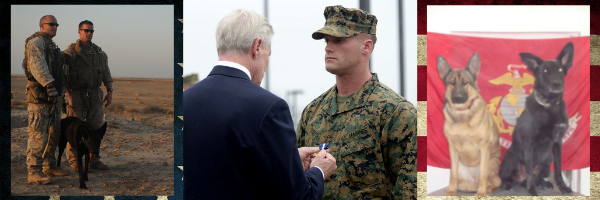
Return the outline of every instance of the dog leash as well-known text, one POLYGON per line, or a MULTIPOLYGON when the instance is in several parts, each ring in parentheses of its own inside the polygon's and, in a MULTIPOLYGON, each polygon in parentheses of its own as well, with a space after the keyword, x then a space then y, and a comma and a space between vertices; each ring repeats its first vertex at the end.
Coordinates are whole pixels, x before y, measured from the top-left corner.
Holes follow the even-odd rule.
POLYGON ((47 130, 46 128, 46 133, 48 133, 48 137, 45 148, 43 153, 42 158, 45 158, 46 153, 48 149, 48 146, 50 142, 50 135, 49 130, 53 120, 54 116, 54 114, 55 104, 51 104, 50 114, 49 117, 50 117, 48 121, 47 130))

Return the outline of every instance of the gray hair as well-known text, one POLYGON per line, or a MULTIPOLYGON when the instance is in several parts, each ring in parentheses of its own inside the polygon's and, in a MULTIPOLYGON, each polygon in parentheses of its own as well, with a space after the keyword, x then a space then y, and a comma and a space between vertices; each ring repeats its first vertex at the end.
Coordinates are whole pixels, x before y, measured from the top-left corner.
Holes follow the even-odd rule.
POLYGON ((267 19, 254 11, 245 9, 238 9, 227 15, 219 23, 216 32, 217 49, 219 55, 223 55, 231 53, 235 53, 239 55, 245 54, 249 52, 253 43, 257 38, 261 38, 263 42, 263 47, 268 47, 271 43, 271 38, 274 33, 272 27, 267 19))

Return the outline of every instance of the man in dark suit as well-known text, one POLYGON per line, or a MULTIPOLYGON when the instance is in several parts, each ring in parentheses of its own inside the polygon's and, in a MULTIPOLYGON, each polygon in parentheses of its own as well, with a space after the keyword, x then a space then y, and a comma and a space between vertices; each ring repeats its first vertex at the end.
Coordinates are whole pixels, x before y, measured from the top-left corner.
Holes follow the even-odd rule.
POLYGON ((293 124, 288 106, 284 100, 264 89, 260 85, 268 64, 271 48, 272 27, 264 17, 251 10, 236 10, 221 20, 216 31, 219 61, 207 78, 184 91, 184 199, 322 199, 324 182, 337 168, 335 159, 326 151, 319 151, 319 147, 305 147, 298 149, 293 124), (313 158, 313 153, 319 153, 313 158))

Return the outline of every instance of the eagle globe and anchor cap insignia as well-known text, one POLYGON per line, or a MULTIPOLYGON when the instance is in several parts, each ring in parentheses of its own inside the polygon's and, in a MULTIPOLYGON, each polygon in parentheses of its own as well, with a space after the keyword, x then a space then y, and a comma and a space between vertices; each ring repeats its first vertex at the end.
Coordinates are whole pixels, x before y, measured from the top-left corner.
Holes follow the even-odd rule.
MULTIPOLYGON (((510 85, 511 87, 504 96, 498 96, 494 97, 488 102, 487 107, 491 114, 494 121, 498 128, 500 133, 509 134, 511 137, 516 125, 517 119, 524 110, 527 97, 532 94, 533 89, 526 90, 525 87, 534 84, 535 78, 527 69, 527 65, 515 64, 509 64, 507 68, 509 72, 489 81, 491 84, 498 85, 510 85)), ((569 126, 567 132, 563 138, 563 142, 567 141, 574 132, 577 127, 577 123, 581 119, 581 115, 578 112, 569 118, 569 126)), ((501 146, 507 149, 509 148, 512 142, 501 137, 499 138, 501 146)))

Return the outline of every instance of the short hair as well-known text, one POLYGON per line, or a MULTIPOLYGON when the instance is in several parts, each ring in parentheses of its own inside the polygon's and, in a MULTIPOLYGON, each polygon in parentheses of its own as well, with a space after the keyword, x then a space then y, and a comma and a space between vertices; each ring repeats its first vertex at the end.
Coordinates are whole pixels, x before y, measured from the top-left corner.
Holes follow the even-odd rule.
POLYGON ((81 21, 79 24, 79 30, 81 28, 83 24, 85 24, 92 25, 93 27, 93 23, 92 22, 88 20, 83 20, 85 21, 81 21))
POLYGON ((376 43, 377 39, 376 35, 364 33, 359 33, 357 37, 357 41, 360 42, 364 41, 366 39, 370 39, 373 43, 373 50, 376 43))
POLYGON ((268 20, 254 11, 245 9, 238 9, 225 16, 219 23, 216 30, 216 38, 218 54, 223 55, 233 53, 240 55, 245 54, 249 52, 253 43, 257 38, 261 38, 263 42, 263 47, 269 46, 271 43, 271 38, 274 33, 273 29, 268 20))
POLYGON ((44 16, 40 18, 39 25, 40 26, 42 26, 43 22, 42 24, 43 19, 50 17, 55 18, 53 15, 44 15, 44 16))

